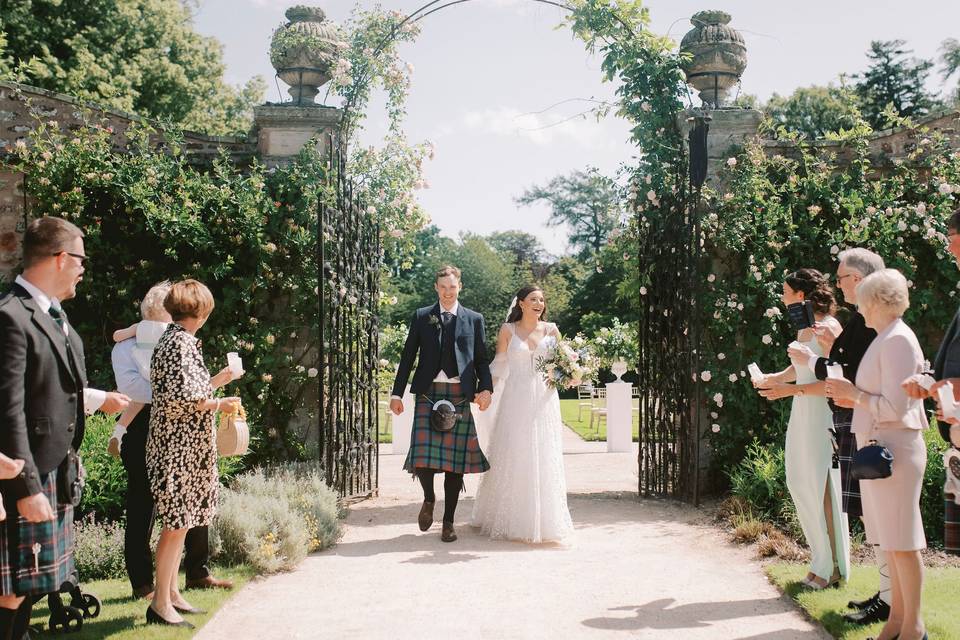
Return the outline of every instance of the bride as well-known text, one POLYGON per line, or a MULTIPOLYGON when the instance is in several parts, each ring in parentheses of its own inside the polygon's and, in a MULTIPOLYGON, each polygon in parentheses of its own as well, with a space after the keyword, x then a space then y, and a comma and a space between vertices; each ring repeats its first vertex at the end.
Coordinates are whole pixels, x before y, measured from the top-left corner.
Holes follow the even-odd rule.
POLYGON ((546 321, 546 303, 542 289, 527 284, 518 292, 505 324, 501 327, 491 371, 499 381, 495 395, 497 406, 493 417, 488 454, 492 467, 484 476, 478 489, 471 523, 493 538, 539 543, 560 540, 572 533, 573 527, 567 504, 563 462, 562 433, 563 428, 557 391, 547 386, 542 375, 535 368, 536 359, 553 346, 560 337, 557 326, 546 321))

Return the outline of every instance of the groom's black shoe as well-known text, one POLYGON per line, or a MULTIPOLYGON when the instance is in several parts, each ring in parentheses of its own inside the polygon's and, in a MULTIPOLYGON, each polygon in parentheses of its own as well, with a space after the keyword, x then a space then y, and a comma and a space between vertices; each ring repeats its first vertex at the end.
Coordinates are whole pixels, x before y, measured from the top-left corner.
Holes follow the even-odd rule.
POLYGON ((865 625, 887 620, 890 613, 890 606, 878 597, 875 601, 862 611, 844 615, 843 618, 848 623, 865 625))
POLYGON ((433 520, 433 514, 435 502, 430 502, 424 501, 418 516, 418 522, 420 530, 425 532, 432 526, 433 520))
POLYGON ((442 526, 441 541, 444 542, 453 542, 457 540, 457 536, 454 528, 453 523, 443 522, 442 526))

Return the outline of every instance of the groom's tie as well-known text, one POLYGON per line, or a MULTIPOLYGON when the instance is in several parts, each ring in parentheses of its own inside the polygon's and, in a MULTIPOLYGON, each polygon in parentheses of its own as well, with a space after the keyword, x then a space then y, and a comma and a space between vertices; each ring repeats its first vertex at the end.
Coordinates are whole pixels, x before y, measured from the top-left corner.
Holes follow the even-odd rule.
POLYGON ((455 322, 456 318, 451 312, 443 311, 441 315, 443 328, 440 359, 441 369, 450 379, 459 376, 459 371, 457 366, 454 345, 455 322))

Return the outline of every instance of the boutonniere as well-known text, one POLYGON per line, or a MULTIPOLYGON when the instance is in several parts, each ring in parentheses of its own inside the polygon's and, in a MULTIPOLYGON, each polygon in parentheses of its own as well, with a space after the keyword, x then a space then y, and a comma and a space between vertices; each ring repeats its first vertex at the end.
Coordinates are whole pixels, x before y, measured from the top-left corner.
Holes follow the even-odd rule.
POLYGON ((428 324, 434 326, 440 331, 441 325, 440 320, 438 316, 430 314, 428 321, 428 324))

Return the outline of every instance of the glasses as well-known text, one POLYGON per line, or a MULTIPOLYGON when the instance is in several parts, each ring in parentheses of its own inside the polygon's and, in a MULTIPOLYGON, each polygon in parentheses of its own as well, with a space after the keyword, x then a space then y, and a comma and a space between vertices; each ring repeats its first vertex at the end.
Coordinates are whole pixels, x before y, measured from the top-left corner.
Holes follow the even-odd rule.
POLYGON ((850 277, 856 275, 854 274, 848 274, 840 275, 838 274, 835 278, 836 283, 840 284, 845 278, 850 277))
POLYGON ((78 254, 66 251, 61 251, 50 255, 57 256, 64 253, 75 258, 79 260, 82 266, 86 264, 89 259, 87 255, 78 254))

